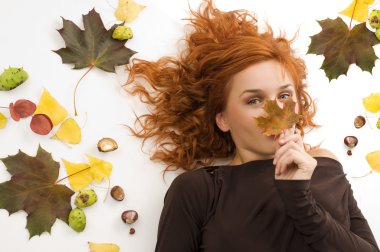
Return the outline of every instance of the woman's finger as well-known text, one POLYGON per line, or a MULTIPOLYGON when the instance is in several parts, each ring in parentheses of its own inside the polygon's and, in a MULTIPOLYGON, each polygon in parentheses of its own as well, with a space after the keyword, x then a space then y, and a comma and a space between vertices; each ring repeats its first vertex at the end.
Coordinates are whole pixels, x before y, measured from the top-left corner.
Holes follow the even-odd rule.
POLYGON ((276 150, 274 158, 273 163, 276 164, 281 156, 282 156, 287 154, 285 153, 291 149, 293 149, 298 151, 302 151, 302 149, 298 144, 293 141, 289 141, 283 145, 279 148, 276 150))

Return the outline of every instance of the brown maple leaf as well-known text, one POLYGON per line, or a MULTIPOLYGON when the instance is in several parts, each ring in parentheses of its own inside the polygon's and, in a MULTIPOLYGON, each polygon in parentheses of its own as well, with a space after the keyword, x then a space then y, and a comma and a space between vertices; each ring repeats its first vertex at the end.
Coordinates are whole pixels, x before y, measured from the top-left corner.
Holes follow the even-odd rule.
POLYGON ((263 134, 267 136, 276 135, 280 134, 282 130, 292 128, 294 124, 298 122, 302 117, 302 116, 295 113, 295 107, 296 103, 290 99, 285 100, 283 108, 280 108, 275 100, 266 100, 263 105, 264 110, 269 114, 266 117, 262 116, 256 117, 257 126, 263 129, 263 134))
POLYGON ((321 67, 325 72, 329 80, 336 79, 342 74, 346 75, 351 64, 355 64, 363 70, 371 73, 377 58, 373 46, 378 44, 380 42, 376 37, 374 33, 367 28, 365 22, 356 25, 350 30, 344 21, 339 17, 334 20, 330 19, 322 20, 318 22, 322 28, 321 32, 311 37, 311 42, 307 53, 310 54, 324 55, 325 58, 321 67))
POLYGON ((4 182, 0 184, 0 208, 5 209, 11 214, 23 209, 28 214, 26 227, 28 230, 31 238, 46 231, 50 233, 52 226, 58 218, 68 223, 68 216, 71 210, 71 196, 75 193, 70 189, 63 185, 55 184, 59 174, 59 163, 53 160, 51 154, 47 152, 39 146, 36 157, 32 157, 20 151, 15 155, 0 159, 5 164, 8 172, 12 175, 11 180, 4 182))
POLYGON ((118 66, 128 64, 131 57, 137 52, 125 47, 126 40, 119 40, 112 38, 112 34, 118 25, 116 24, 107 30, 104 26, 99 14, 93 8, 87 15, 83 15, 84 30, 80 29, 76 24, 69 20, 63 18, 63 28, 58 30, 65 42, 66 47, 55 51, 62 59, 62 63, 69 63, 74 64, 74 69, 80 69, 90 67, 79 80, 75 87, 74 96, 74 104, 75 116, 77 116, 76 102, 75 98, 76 90, 83 77, 96 67, 107 72, 115 72, 115 66, 118 66))

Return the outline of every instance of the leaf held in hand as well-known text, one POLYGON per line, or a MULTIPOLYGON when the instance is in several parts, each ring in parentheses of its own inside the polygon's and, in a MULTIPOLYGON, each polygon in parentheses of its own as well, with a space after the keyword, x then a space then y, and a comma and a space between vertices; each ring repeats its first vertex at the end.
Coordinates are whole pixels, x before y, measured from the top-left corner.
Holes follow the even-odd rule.
POLYGON ((119 248, 120 249, 118 245, 110 243, 100 243, 88 242, 90 250, 90 252, 119 252, 119 248))
POLYGON ((50 94, 46 88, 44 88, 43 91, 42 95, 35 111, 34 114, 44 114, 48 116, 54 126, 59 124, 59 123, 65 119, 68 113, 66 109, 58 103, 56 99, 50 94))
POLYGON ((350 30, 343 20, 339 16, 336 20, 328 19, 322 20, 318 22, 322 28, 321 32, 311 37, 311 43, 307 53, 310 54, 324 55, 325 58, 321 67, 325 71, 326 75, 330 81, 337 78, 342 74, 346 75, 351 64, 355 64, 360 67, 363 71, 367 71, 371 73, 377 58, 373 46, 378 44, 380 41, 376 38, 375 34, 366 27, 366 23, 363 23, 356 25, 350 30))
POLYGON ((30 124, 30 128, 33 129, 31 130, 37 134, 42 135, 46 135, 50 133, 53 127, 53 126, 52 122, 48 116, 44 114, 35 114, 32 118, 30 124))
POLYGON ((141 5, 137 3, 133 0, 119 0, 117 8, 115 12, 115 17, 119 20, 124 21, 127 23, 132 22, 145 7, 146 6, 141 5))
POLYGON ((283 108, 280 108, 275 100, 265 100, 263 109, 268 113, 267 117, 260 116, 255 118, 257 123, 257 126, 263 129, 263 134, 267 136, 275 135, 280 134, 283 129, 288 129, 290 128, 301 119, 301 116, 295 113, 295 107, 296 103, 290 99, 285 100, 283 108))
POLYGON ((375 151, 371 152, 366 155, 366 159, 372 169, 377 172, 380 173, 380 151, 375 151))
POLYGON ((1 113, 0 114, 0 129, 4 128, 6 126, 7 122, 7 118, 1 113))
POLYGON ((66 47, 55 51, 59 55, 61 56, 63 63, 70 63, 74 64, 74 69, 80 69, 91 66, 94 66, 108 72, 115 72, 115 66, 128 64, 131 56, 136 53, 136 52, 124 46, 127 40, 120 41, 112 38, 112 34, 114 30, 118 25, 114 25, 108 30, 106 30, 99 14, 93 9, 87 15, 83 15, 84 30, 82 30, 74 23, 72 21, 63 19, 63 28, 58 31, 65 41, 66 47))
POLYGON ((55 184, 59 174, 59 163, 53 160, 51 154, 46 152, 40 145, 36 156, 32 157, 20 151, 16 155, 7 157, 1 159, 8 171, 12 176, 10 180, 0 184, 0 208, 5 209, 11 214, 23 209, 28 214, 26 227, 29 231, 30 237, 41 234, 46 231, 50 233, 52 226, 58 218, 68 223, 68 217, 71 210, 71 196, 75 193, 64 185, 55 184))
POLYGON ((380 92, 376 93, 373 93, 370 95, 364 98, 362 98, 362 102, 366 110, 373 113, 377 113, 380 109, 380 92))
POLYGON ((71 144, 76 144, 80 143, 81 139, 81 129, 77 123, 73 118, 68 118, 62 123, 56 133, 50 138, 55 139, 71 144))
POLYGON ((10 103, 9 107, 11 116, 13 120, 18 121, 19 121, 20 118, 25 118, 33 114, 34 113, 36 109, 36 105, 32 102, 28 100, 24 99, 19 99, 21 100, 17 100, 14 104, 12 103, 10 103))
POLYGON ((349 6, 344 10, 340 12, 339 13, 355 20, 359 22, 366 22, 368 15, 368 6, 372 4, 373 4, 374 0, 353 0, 349 6))

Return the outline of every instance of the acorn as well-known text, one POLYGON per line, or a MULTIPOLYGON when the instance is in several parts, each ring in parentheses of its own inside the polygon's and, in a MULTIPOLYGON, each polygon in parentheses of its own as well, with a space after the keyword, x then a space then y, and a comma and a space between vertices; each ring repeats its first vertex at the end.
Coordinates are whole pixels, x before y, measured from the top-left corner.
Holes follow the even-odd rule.
POLYGON ((138 218, 138 213, 136 211, 132 210, 127 210, 122 213, 121 217, 124 223, 131 224, 135 222, 138 218))
POLYGON ((112 187, 112 188, 110 193, 112 197, 113 198, 118 201, 122 201, 125 197, 125 194, 123 188, 119 186, 116 186, 112 187))
POLYGON ((98 141, 97 147, 100 152, 108 152, 116 150, 118 147, 118 145, 114 139, 110 138, 102 138, 102 139, 98 141))

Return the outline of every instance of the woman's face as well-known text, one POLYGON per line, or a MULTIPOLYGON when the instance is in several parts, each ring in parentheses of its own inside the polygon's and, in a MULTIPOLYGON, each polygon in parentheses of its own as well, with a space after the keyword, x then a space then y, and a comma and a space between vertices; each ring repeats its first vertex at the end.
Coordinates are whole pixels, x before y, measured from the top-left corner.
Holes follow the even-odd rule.
POLYGON ((230 91, 227 97, 227 103, 224 111, 216 115, 216 122, 218 126, 222 131, 226 132, 230 131, 233 140, 236 146, 236 155, 231 163, 243 163, 252 160, 273 158, 275 151, 275 143, 274 136, 266 136, 262 134, 262 130, 257 125, 254 117, 267 115, 263 108, 264 101, 268 99, 274 100, 274 98, 282 109, 283 103, 286 99, 292 99, 296 103, 296 107, 295 111, 298 111, 298 105, 293 81, 288 71, 284 70, 279 62, 274 60, 269 60, 255 64, 234 75, 230 84, 230 91))

